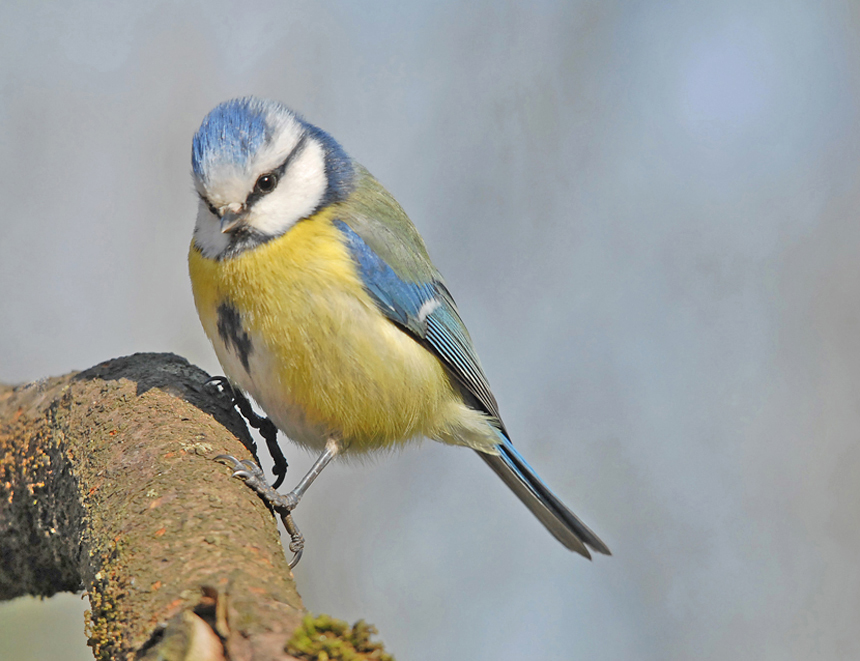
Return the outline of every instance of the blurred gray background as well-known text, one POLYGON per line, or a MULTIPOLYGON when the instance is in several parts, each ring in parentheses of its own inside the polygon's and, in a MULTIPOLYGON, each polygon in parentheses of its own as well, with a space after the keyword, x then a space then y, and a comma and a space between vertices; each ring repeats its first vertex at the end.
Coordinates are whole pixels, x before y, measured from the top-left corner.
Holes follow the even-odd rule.
MULTIPOLYGON (((186 271, 186 253, 197 207, 189 176, 190 139, 206 112, 225 99, 250 93, 282 100, 331 133, 393 192, 416 223, 461 306, 515 442, 551 486, 607 541, 615 556, 588 563, 558 545, 472 453, 427 442, 366 466, 334 467, 319 480, 298 512, 310 548, 295 574, 307 607, 353 621, 362 616, 378 626, 388 647, 402 661, 445 659, 860 659, 860 260, 860 114, 860 4, 846 0, 702 2, 491 2, 3 2, 0 17, 0 380, 14 383, 67 372, 135 351, 174 351, 216 374, 220 370, 196 318, 186 271)), ((41 603, 28 599, 0 605, 0 659, 87 659, 80 597, 69 595, 41 603)), ((289 446, 294 478, 310 460, 289 446)))

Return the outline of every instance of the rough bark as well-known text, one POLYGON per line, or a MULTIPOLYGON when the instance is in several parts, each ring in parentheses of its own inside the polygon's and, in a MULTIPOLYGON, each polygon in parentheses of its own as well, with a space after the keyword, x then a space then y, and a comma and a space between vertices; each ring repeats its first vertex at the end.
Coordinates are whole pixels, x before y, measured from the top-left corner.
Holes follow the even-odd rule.
POLYGON ((140 354, 103 363, 89 370, 13 388, 0 386, 0 599, 86 589, 91 605, 87 629, 96 659, 289 659, 284 646, 305 614, 282 548, 272 513, 240 480, 230 479, 231 469, 212 460, 221 452, 247 458, 251 442, 244 424, 225 400, 202 386, 209 375, 176 356, 168 354, 140 354))

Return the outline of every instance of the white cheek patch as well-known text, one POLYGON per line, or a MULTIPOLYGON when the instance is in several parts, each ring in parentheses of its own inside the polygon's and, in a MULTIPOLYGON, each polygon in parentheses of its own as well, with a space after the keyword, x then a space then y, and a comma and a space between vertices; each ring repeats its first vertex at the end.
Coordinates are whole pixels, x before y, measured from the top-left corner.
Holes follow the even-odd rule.
POLYGON ((319 205, 327 189, 327 179, 325 169, 325 155, 321 146, 315 140, 307 140, 285 172, 276 189, 269 194, 257 200, 251 208, 246 218, 247 223, 264 234, 269 235, 278 235, 283 233, 298 221, 310 215, 319 205))
POLYGON ((227 249, 230 240, 229 236, 221 232, 219 219, 209 211, 206 203, 201 200, 198 209, 197 219, 193 235, 194 243, 200 250, 204 257, 214 259, 227 249))

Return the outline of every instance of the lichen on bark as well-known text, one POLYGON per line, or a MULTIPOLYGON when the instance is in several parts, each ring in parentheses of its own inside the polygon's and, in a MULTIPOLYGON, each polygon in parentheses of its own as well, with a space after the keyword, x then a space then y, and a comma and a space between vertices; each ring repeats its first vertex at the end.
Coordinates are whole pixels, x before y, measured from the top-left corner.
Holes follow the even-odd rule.
POLYGON ((304 615, 271 512, 241 481, 230 479, 230 469, 212 460, 220 452, 247 457, 254 444, 230 403, 204 386, 209 375, 176 356, 168 354, 140 354, 107 362, 86 371, 0 391, 0 599, 86 589, 91 603, 86 630, 97 659, 175 658, 166 651, 189 644, 205 658, 218 658, 212 641, 219 641, 221 659, 290 659, 284 647, 304 615))

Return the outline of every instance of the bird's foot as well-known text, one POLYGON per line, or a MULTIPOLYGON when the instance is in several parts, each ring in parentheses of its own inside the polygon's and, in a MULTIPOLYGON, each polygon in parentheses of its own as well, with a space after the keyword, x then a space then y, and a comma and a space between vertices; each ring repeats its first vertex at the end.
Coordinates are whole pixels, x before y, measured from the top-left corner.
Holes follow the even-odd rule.
POLYGON ((293 492, 283 495, 277 492, 274 487, 269 485, 264 474, 258 465, 250 460, 240 460, 230 455, 218 455, 214 460, 232 462, 233 473, 232 477, 240 478, 262 498, 280 517, 291 539, 289 547, 294 554, 293 558, 289 561, 290 568, 294 568, 302 557, 304 546, 304 538, 292 517, 291 513, 300 500, 293 492))
POLYGON ((279 488, 285 479, 288 465, 277 441, 278 429, 269 418, 258 415, 253 409, 248 399, 238 390, 232 387, 228 379, 222 376, 217 376, 209 379, 205 385, 229 395, 234 406, 245 419, 250 426, 258 430, 266 442, 267 447, 274 462, 273 471, 276 478, 272 486, 273 490, 279 488))
POLYGON ((240 478, 251 488, 259 494, 265 502, 281 515, 287 515, 296 507, 299 499, 292 493, 285 495, 280 494, 273 486, 269 485, 263 472, 257 464, 250 460, 241 460, 229 455, 218 455, 215 459, 233 462, 233 472, 232 477, 240 478))

